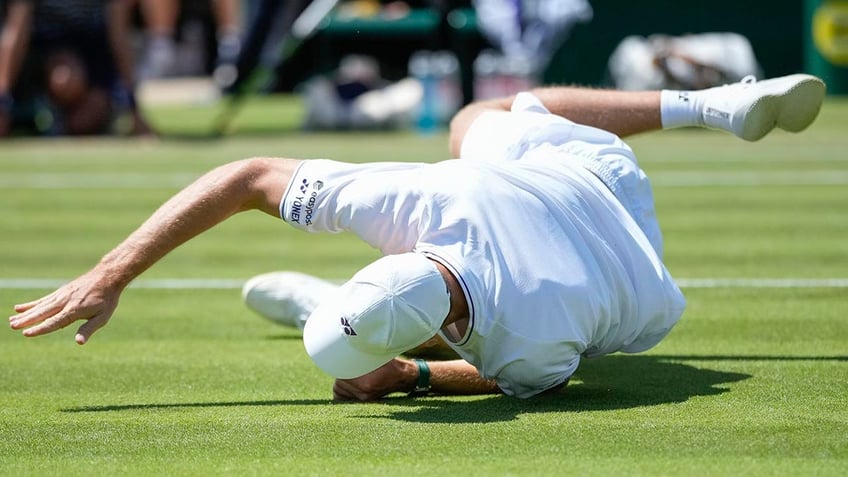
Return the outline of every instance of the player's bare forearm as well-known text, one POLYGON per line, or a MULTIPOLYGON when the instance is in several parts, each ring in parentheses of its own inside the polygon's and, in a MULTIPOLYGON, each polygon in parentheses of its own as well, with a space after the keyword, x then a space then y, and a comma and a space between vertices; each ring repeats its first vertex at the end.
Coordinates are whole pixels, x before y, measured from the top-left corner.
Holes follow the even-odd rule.
POLYGON ((502 393, 495 381, 482 378, 474 366, 462 359, 447 361, 428 361, 431 373, 431 391, 438 394, 457 395, 498 394, 502 393))
MULTIPOLYGON (((363 376, 352 379, 336 379, 333 389, 335 400, 374 401, 392 393, 411 392, 415 387, 418 379, 419 367, 412 361, 401 359, 396 359, 363 376)), ((494 381, 481 378, 476 368, 462 359, 447 361, 428 361, 431 374, 430 379, 431 391, 436 394, 457 395, 496 394, 502 393, 494 381)))
POLYGON ((103 258, 97 267, 105 272, 110 272, 119 283, 125 285, 178 246, 240 211, 258 209, 272 215, 277 215, 277 204, 297 162, 293 160, 254 158, 227 164, 206 174, 171 198, 121 244, 103 258))
POLYGON ((22 329, 25 336, 37 336, 61 329, 79 320, 85 321, 76 334, 76 341, 80 344, 86 343, 91 335, 106 324, 117 306, 119 297, 125 287, 136 277, 176 247, 238 212, 256 208, 273 216, 277 216, 277 205, 297 164, 297 160, 256 158, 224 165, 208 173, 180 192, 162 206, 143 224, 124 241, 101 259, 93 269, 48 295, 36 300, 14 306, 16 314, 10 317, 9 322, 12 329, 22 329))

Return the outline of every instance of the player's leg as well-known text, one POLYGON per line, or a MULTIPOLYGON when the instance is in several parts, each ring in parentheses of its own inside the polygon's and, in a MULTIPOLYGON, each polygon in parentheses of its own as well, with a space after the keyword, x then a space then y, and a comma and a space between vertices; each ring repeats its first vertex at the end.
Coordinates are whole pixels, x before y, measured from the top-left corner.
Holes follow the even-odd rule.
POLYGON ((796 74, 757 82, 752 76, 738 83, 693 92, 664 90, 662 94, 661 105, 663 128, 694 126, 728 131, 747 141, 758 141, 776 127, 791 132, 800 132, 809 126, 817 116, 825 95, 825 83, 818 78, 808 75, 796 74))
MULTIPOLYGON (((606 130, 621 137, 662 128, 660 104, 661 95, 659 91, 638 92, 583 88, 579 87, 545 87, 532 90, 550 112, 578 123, 606 130)), ((515 96, 473 102, 466 106, 455 115, 450 124, 450 150, 453 157, 459 157, 460 147, 467 131, 477 117, 487 111, 509 111, 515 96)))
MULTIPOLYGON (((747 140, 758 140, 776 126, 788 131, 797 132, 807 127, 815 119, 824 97, 825 87, 820 79, 807 75, 793 75, 759 82, 744 82, 698 91, 624 91, 568 87, 539 88, 532 91, 549 111, 578 123, 606 130, 622 137, 655 130, 687 126, 706 127, 728 131, 747 140)), ((515 96, 475 102, 462 109, 451 121, 450 151, 457 158, 462 140, 474 120, 485 111, 509 111, 515 96)))

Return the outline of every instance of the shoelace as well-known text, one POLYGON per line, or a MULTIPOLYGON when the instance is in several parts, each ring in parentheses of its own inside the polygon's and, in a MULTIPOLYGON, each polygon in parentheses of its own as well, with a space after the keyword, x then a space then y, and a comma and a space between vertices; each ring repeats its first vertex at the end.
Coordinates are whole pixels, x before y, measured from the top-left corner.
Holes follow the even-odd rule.
POLYGON ((725 88, 729 86, 740 85, 744 87, 757 83, 757 79, 755 75, 746 75, 739 81, 735 83, 726 83, 720 86, 723 88, 725 88))
POLYGON ((721 88, 726 88, 730 86, 734 86, 739 85, 745 88, 756 83, 757 79, 755 75, 746 75, 739 81, 735 83, 728 83, 721 85, 721 88))

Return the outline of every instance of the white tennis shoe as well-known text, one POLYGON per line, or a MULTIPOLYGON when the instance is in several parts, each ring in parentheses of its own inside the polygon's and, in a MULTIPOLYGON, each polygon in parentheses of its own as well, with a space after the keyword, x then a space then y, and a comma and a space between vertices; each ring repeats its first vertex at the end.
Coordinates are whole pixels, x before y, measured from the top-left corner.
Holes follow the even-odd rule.
POLYGON ((261 316, 274 322, 285 326, 292 327, 302 330, 309 316, 322 300, 331 295, 337 290, 338 286, 330 282, 303 273, 283 271, 268 273, 256 276, 247 281, 242 288, 242 297, 246 305, 261 316))
POLYGON ((787 76, 759 81, 752 76, 748 76, 738 83, 708 89, 701 92, 703 100, 702 118, 705 126, 712 128, 726 130, 747 141, 758 141, 776 127, 791 132, 800 132, 809 126, 817 116, 825 95, 825 83, 815 76, 803 74, 795 74, 787 76))

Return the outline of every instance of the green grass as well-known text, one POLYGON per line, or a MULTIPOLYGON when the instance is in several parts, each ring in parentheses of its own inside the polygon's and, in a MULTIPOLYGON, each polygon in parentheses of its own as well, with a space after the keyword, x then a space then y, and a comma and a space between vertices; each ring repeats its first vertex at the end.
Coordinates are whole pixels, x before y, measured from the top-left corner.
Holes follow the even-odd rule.
MULTIPOLYGON (((558 394, 524 401, 501 396, 405 398, 397 395, 375 404, 335 404, 330 401, 332 380, 308 361, 297 334, 257 318, 241 305, 238 289, 128 289, 111 324, 83 348, 74 344, 72 329, 30 341, 9 330, 0 335, 0 475, 676 475, 845 475, 848 471, 848 304, 847 288, 727 288, 683 288, 690 304, 682 321, 665 341, 648 353, 584 361, 570 387, 558 394)), ((445 136, 421 137, 410 133, 306 134, 294 131, 296 103, 275 100, 249 105, 236 123, 234 136, 200 141, 213 114, 208 108, 151 112, 161 129, 180 137, 157 140, 17 140, 0 143, 0 279, 34 278, 64 280, 83 272, 182 185, 216 164, 253 155, 324 157, 355 161, 392 160, 434 161, 445 157, 445 136)), ((635 137, 630 141, 653 180, 670 270, 679 278, 847 279, 848 271, 848 102, 829 100, 817 123, 802 135, 776 134, 754 145, 711 131, 679 131, 635 137)), ((244 278, 274 269, 294 269, 329 278, 345 278, 378 254, 349 235, 307 235, 257 213, 245 213, 174 252, 142 278, 244 278)), ((0 304, 5 310, 50 290, 0 287, 0 304)))

